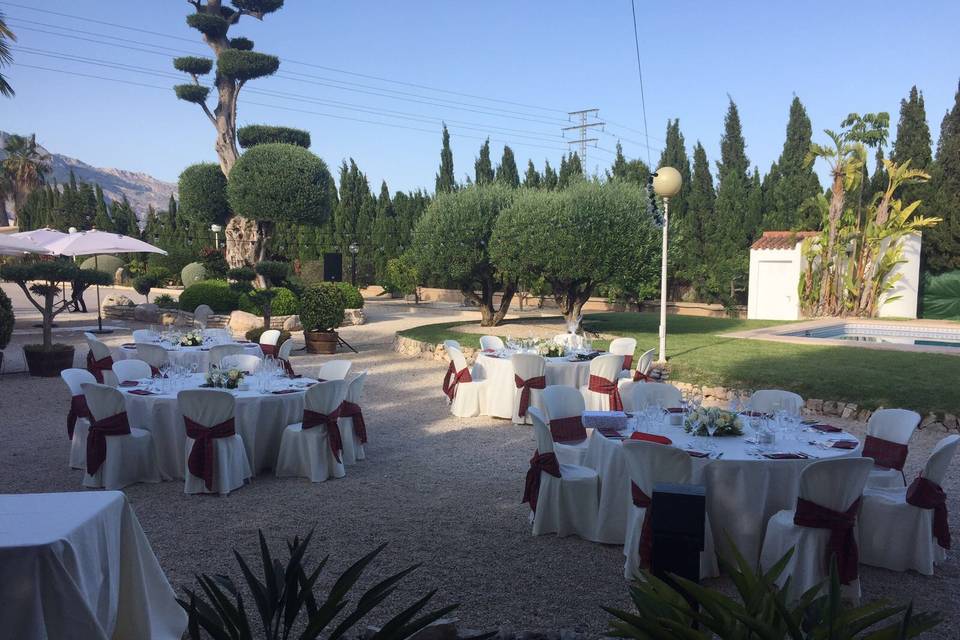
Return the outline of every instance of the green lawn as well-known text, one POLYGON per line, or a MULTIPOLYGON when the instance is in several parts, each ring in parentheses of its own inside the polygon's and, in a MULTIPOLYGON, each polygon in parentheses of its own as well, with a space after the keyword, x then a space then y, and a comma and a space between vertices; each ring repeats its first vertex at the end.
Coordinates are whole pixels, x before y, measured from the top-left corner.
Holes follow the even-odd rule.
MULTIPOLYGON (((673 380, 745 389, 778 388, 791 390, 805 397, 854 402, 864 408, 891 407, 911 408, 921 412, 960 412, 960 394, 957 389, 960 378, 960 356, 875 350, 866 348, 792 344, 748 339, 722 338, 718 334, 779 324, 772 322, 678 316, 669 316, 668 321, 668 355, 673 380)), ((588 315, 584 321, 588 328, 613 335, 635 337, 638 342, 638 353, 657 346, 659 317, 655 314, 607 313, 588 315)), ((451 327, 461 323, 442 323, 406 330, 402 335, 435 344, 451 337, 472 348, 478 346, 479 335, 452 331, 451 327)))

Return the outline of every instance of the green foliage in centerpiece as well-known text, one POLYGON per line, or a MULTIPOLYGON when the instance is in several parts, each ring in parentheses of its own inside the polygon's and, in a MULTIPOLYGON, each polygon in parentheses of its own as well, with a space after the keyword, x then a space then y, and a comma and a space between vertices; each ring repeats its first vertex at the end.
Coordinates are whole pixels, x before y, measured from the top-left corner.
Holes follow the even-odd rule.
POLYGON ((727 436, 738 436, 743 435, 742 424, 738 416, 729 411, 714 407, 702 407, 686 415, 684 423, 684 428, 686 432, 699 436, 709 436, 708 425, 716 425, 714 436, 718 437, 727 436), (694 425, 698 425, 695 432, 694 425))
POLYGON ((564 354, 564 345, 551 340, 543 343, 538 346, 538 354, 544 357, 562 357, 564 354))
POLYGON ((202 346, 203 342, 203 336, 201 331, 193 330, 182 335, 179 340, 179 345, 191 347, 196 346, 202 346))
POLYGON ((206 378, 206 385, 210 387, 219 388, 234 389, 238 388, 245 376, 245 372, 239 370, 235 369, 223 370, 215 369, 207 373, 206 378))

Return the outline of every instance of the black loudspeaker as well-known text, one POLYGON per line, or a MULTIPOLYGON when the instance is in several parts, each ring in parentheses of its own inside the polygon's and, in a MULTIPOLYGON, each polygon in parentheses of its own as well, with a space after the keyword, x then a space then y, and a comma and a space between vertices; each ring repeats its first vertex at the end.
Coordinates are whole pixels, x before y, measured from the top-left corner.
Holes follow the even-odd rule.
POLYGON ((705 524, 705 487, 698 485, 686 485, 659 483, 654 486, 652 501, 652 545, 651 572, 659 578, 666 579, 668 574, 674 574, 695 582, 699 582, 699 554, 704 548, 705 524))
POLYGON ((343 261, 342 254, 338 253, 325 253, 323 258, 324 266, 324 280, 330 282, 340 282, 343 278, 343 261))

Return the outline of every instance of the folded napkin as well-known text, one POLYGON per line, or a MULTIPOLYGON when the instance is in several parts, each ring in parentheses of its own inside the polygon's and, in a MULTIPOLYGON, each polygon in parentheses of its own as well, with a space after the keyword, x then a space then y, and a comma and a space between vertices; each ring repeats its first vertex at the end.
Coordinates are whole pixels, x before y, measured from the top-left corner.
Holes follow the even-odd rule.
POLYGON ((842 449, 849 450, 855 449, 859 444, 857 441, 849 440, 839 440, 832 443, 832 448, 842 449))
POLYGON ((491 354, 496 353, 496 349, 491 349, 487 348, 489 349, 483 349, 482 353, 483 352, 485 354, 491 354))
POLYGON ((818 431, 828 433, 837 433, 842 432, 841 428, 826 424, 814 424, 810 427, 818 431))
POLYGON ((124 343, 123 342, 122 347, 127 348, 136 348, 137 344, 135 343, 124 343))
POLYGON ((610 438, 624 439, 624 436, 616 428, 610 427, 598 427, 595 429, 605 437, 610 438))
POLYGON ((215 385, 213 385, 209 383, 204 383, 199 385, 200 388, 211 388, 215 385))
POLYGON ((774 453, 769 453, 763 454, 765 458, 777 460, 794 459, 809 459, 810 456, 796 452, 776 452, 774 453))
POLYGON ((743 411, 740 415, 747 417, 751 417, 768 418, 772 417, 770 414, 762 412, 756 411, 743 411))
POLYGON ((201 346, 200 351, 208 351, 211 349, 207 347, 202 347, 201 346))
POLYGON ((131 389, 128 393, 135 395, 144 396, 157 395, 153 392, 145 389, 131 389))
POLYGON ((136 387, 140 384, 137 381, 133 380, 125 380, 127 381, 120 382, 118 386, 121 387, 136 387))
POLYGON ((686 450, 686 451, 690 457, 699 458, 708 458, 710 454, 707 452, 692 450, 686 450))
POLYGON ((270 392, 273 394, 277 394, 275 395, 283 394, 296 393, 302 390, 298 389, 283 389, 281 390, 277 390, 270 392))
POLYGON ((633 440, 638 440, 668 445, 672 445, 672 440, 664 436, 642 432, 635 432, 629 438, 633 440))
POLYGON ((674 414, 684 413, 684 409, 681 407, 670 407, 665 410, 669 413, 674 414))

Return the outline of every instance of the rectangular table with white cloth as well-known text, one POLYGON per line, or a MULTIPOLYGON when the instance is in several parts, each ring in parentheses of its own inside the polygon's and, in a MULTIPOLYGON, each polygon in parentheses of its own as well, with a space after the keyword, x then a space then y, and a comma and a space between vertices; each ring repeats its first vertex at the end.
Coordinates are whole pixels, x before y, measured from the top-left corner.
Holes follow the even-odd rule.
POLYGON ((80 638, 87 640, 179 640, 186 629, 187 615, 175 600, 175 596, 130 505, 122 492, 100 492, 0 495, 0 637, 19 640, 80 638))

